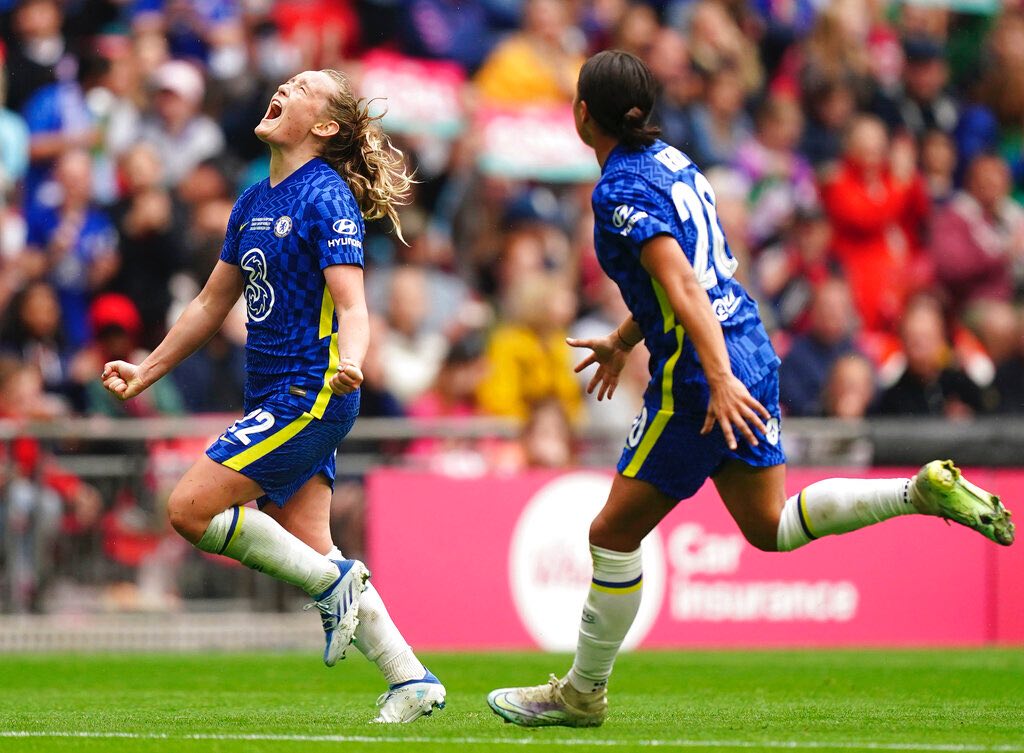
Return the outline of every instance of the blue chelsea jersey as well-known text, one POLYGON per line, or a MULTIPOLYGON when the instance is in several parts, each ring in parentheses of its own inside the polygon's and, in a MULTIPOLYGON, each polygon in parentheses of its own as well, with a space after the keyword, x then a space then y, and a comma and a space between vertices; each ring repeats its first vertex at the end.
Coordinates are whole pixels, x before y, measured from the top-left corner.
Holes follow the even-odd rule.
POLYGON ((337 370, 339 360, 337 319, 334 304, 322 270, 336 264, 363 265, 363 221, 357 202, 343 179, 326 162, 314 158, 272 188, 266 179, 246 190, 234 205, 220 259, 241 268, 245 283, 243 295, 248 315, 246 351, 246 411, 274 394, 318 418, 350 416, 358 409, 358 393, 334 397, 326 383, 337 370))
POLYGON ((684 153, 658 140, 651 146, 637 151, 620 145, 609 154, 593 194, 596 254, 603 270, 615 281, 634 319, 639 323, 651 354, 650 370, 655 380, 661 375, 664 384, 706 381, 695 349, 676 320, 664 290, 640 264, 642 245, 660 233, 676 238, 708 296, 714 312, 723 329, 733 373, 748 385, 756 383, 780 363, 761 322, 756 303, 733 277, 737 264, 730 251, 717 216, 714 191, 707 179, 684 153))

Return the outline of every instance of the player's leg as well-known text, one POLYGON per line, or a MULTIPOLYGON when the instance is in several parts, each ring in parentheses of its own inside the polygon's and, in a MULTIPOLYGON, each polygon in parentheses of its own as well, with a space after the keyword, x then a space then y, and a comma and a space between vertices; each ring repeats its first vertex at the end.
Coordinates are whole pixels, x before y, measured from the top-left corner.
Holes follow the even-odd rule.
POLYGON ((276 520, 282 527, 317 551, 328 557, 335 550, 330 530, 330 509, 332 492, 326 479, 321 474, 316 474, 300 487, 284 506, 272 505, 265 505, 265 512, 276 520))
POLYGON ((167 509, 170 522, 181 535, 201 550, 230 557, 248 566, 301 588, 314 597, 330 589, 339 578, 338 566, 281 527, 272 517, 258 510, 240 506, 247 501, 262 496, 263 491, 255 481, 210 459, 204 455, 183 476, 169 498, 167 509))
POLYGON ((721 497, 746 539, 758 548, 767 551, 791 551, 823 536, 843 534, 898 516, 910 514, 932 514, 959 522, 1000 543, 1009 544, 1013 539, 1013 524, 1009 522, 1009 514, 994 496, 968 482, 950 461, 932 461, 912 478, 868 479, 832 478, 816 482, 787 498, 785 494, 785 465, 757 468, 739 460, 729 460, 712 476, 721 497))
POLYGON ((218 438, 178 485, 169 501, 169 513, 173 526, 200 549, 229 556, 246 565, 303 588, 314 600, 312 604, 321 612, 325 635, 324 664, 332 666, 351 642, 356 628, 359 597, 369 576, 363 563, 352 560, 333 561, 284 529, 278 522, 265 512, 239 506, 242 502, 266 496, 280 506, 316 472, 317 464, 308 459, 331 455, 352 422, 321 422, 283 402, 270 399, 238 421, 218 438))
POLYGON ((678 502, 648 482, 616 474, 607 502, 591 524, 589 538, 593 567, 593 577, 583 611, 574 663, 567 677, 572 687, 585 694, 601 690, 607 685, 618 650, 638 611, 642 593, 642 541, 678 502))
POLYGON ((663 493, 646 481, 616 475, 607 502, 591 525, 590 542, 594 570, 592 582, 583 611, 576 653, 572 668, 564 679, 551 678, 548 684, 534 687, 498 689, 488 695, 488 704, 505 721, 525 726, 600 726, 607 715, 606 687, 619 649, 637 614, 642 594, 641 541, 676 504, 676 499, 663 493))
MULTIPOLYGON (((380 669, 390 689, 381 698, 378 722, 410 722, 445 705, 445 690, 437 678, 422 665, 392 620, 379 594, 371 583, 366 583, 366 589, 359 598, 358 617, 354 643, 359 650, 380 669)), ((340 551, 332 542, 330 531, 331 488, 323 475, 317 474, 303 485, 284 507, 268 506, 268 511, 283 527, 334 561, 344 559, 340 551)))
POLYGON ((773 371, 751 388, 751 392, 773 415, 770 432, 758 446, 743 444, 716 469, 712 476, 721 497, 747 539, 758 548, 768 551, 791 551, 823 536, 842 534, 898 516, 917 513, 935 515, 961 523, 1002 544, 1012 544, 1013 528, 1009 514, 996 497, 966 481, 951 461, 932 461, 911 478, 869 479, 832 478, 814 483, 788 498, 785 493, 785 458, 780 445, 777 420, 779 415, 777 373, 773 371))

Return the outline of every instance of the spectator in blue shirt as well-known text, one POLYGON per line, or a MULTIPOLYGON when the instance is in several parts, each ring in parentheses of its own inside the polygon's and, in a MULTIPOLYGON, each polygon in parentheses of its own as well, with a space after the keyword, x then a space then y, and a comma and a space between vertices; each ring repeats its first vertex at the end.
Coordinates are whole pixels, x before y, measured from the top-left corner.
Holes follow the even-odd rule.
POLYGON ((89 339, 87 312, 92 295, 110 280, 118 266, 117 237, 114 227, 106 213, 91 203, 91 159, 85 150, 70 150, 60 157, 54 169, 54 177, 60 193, 60 203, 54 208, 38 206, 28 214, 28 228, 26 268, 31 276, 48 278, 57 292, 64 318, 68 344, 73 350, 81 346, 89 339))
POLYGON ((834 363, 842 356, 856 352, 853 336, 853 324, 855 316, 849 289, 845 282, 837 278, 830 278, 815 290, 808 332, 795 338, 780 367, 780 400, 788 415, 799 416, 823 415, 822 392, 834 363))

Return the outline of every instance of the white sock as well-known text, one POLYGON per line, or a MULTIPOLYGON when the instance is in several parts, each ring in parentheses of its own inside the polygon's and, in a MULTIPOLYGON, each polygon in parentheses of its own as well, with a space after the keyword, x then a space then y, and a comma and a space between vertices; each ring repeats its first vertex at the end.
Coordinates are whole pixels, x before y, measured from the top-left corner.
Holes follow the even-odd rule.
POLYGON ((287 531, 271 517, 254 508, 234 506, 213 517, 197 548, 207 552, 226 555, 253 569, 302 588, 306 593, 314 597, 324 592, 339 578, 339 572, 336 565, 287 531))
MULTIPOLYGON (((381 671, 388 685, 424 678, 426 671, 392 620, 379 594, 369 582, 359 601, 359 623, 356 630, 354 643, 367 659, 375 663, 381 671)), ((340 551, 335 545, 327 556, 331 559, 343 559, 340 551)))
POLYGON ((577 650, 568 679, 576 690, 587 693, 597 691, 606 686, 617 654, 624 638, 635 618, 640 604, 642 592, 642 562, 640 549, 630 552, 618 552, 591 545, 590 549, 594 567, 593 581, 582 614, 577 650))
POLYGON ((910 479, 853 479, 833 478, 814 483, 787 500, 781 514, 777 536, 778 551, 791 551, 823 536, 847 533, 896 516, 916 513, 909 497, 910 479))

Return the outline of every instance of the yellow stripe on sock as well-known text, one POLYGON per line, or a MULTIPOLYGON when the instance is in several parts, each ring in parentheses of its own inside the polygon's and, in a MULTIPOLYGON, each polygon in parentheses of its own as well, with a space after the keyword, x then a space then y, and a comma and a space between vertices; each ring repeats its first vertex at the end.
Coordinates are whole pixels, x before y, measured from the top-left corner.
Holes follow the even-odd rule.
POLYGON ((642 581, 627 587, 622 588, 599 585, 595 583, 591 582, 591 589, 604 593, 615 594, 626 594, 636 592, 642 588, 642 581))
POLYGON ((813 540, 819 538, 814 532, 810 524, 810 522, 806 512, 805 497, 805 489, 800 492, 798 499, 798 510, 806 533, 808 533, 813 540))
POLYGON ((654 417, 632 459, 623 472, 624 476, 633 478, 638 473, 653 447, 658 440, 674 411, 673 381, 674 369, 681 355, 684 337, 684 329, 680 326, 674 326, 677 344, 675 351, 664 364, 662 374, 662 394, 661 405, 654 417))
POLYGON ((251 447, 224 462, 223 466, 239 471, 278 448, 295 436, 313 419, 313 415, 304 412, 301 416, 288 424, 274 434, 262 440, 251 447))
POLYGON ((233 533, 220 552, 225 552, 238 537, 244 521, 245 511, 246 507, 239 505, 238 508, 238 516, 233 533))

